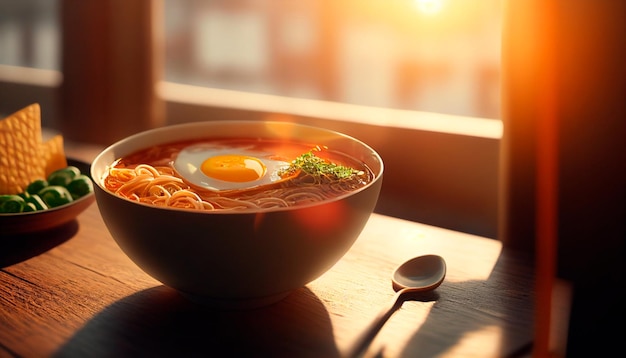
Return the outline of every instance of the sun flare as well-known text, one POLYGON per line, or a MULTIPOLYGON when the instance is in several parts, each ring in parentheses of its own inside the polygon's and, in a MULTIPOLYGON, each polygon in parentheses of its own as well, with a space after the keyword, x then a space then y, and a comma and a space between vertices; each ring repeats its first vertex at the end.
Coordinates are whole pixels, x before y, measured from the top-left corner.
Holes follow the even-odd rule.
POLYGON ((442 10, 443 6, 444 0, 415 0, 417 6, 420 11, 425 14, 430 15, 434 15, 438 13, 442 10))

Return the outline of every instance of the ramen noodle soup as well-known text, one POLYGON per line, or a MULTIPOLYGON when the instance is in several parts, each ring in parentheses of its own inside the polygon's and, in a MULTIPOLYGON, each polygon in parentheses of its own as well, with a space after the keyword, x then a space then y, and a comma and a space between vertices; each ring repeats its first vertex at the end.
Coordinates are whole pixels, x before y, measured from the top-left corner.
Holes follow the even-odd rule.
POLYGON ((159 145, 138 151, 118 159, 104 171, 103 183, 107 190, 130 200, 158 206, 197 210, 222 211, 257 211, 304 205, 336 198, 365 186, 373 180, 374 174, 364 163, 329 148, 319 146, 281 140, 241 139, 209 139, 177 142, 159 145))

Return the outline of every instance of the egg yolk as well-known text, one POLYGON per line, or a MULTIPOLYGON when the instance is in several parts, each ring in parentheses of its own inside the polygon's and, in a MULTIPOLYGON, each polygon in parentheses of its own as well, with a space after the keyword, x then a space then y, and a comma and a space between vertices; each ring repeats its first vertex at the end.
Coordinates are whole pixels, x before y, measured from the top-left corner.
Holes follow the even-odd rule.
POLYGON ((257 180, 265 174, 266 168, 262 161, 255 157, 239 155, 218 155, 206 159, 201 165, 201 171, 206 175, 215 179, 231 182, 245 182, 257 180))

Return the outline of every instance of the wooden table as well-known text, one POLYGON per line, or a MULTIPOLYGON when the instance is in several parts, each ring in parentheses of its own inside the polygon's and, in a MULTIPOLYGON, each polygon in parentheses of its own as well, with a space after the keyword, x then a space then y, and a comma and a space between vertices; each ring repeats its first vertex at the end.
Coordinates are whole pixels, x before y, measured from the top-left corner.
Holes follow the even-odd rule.
MULTIPOLYGON (((498 241, 380 215, 374 213, 354 246, 330 271, 305 287, 298 289, 277 304, 249 311, 216 311, 190 303, 176 292, 149 277, 125 256, 109 234, 98 211, 97 204, 93 204, 72 223, 42 234, 19 238, 0 238, 0 356, 116 357, 129 356, 233 356, 336 357, 341 355, 394 295, 390 280, 393 269, 409 257, 426 254, 438 254, 446 259, 448 267, 446 280, 428 300, 407 302, 391 317, 372 343, 364 356, 401 357, 493 357, 529 355, 533 333, 533 261, 531 257, 504 249, 498 241)), ((99 148, 71 144, 66 151, 73 157, 90 162, 99 148)))

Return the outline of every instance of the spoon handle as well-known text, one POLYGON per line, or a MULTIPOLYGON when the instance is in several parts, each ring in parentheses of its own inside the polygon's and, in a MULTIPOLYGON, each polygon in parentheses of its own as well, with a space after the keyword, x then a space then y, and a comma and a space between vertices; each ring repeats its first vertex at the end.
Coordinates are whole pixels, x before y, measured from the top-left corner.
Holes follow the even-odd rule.
POLYGON ((397 292, 392 301, 389 302, 379 313, 376 317, 359 337, 355 341, 351 347, 346 351, 345 358, 355 358, 361 356, 362 354, 392 314, 401 307, 404 301, 404 295, 405 290, 404 289, 397 292))

